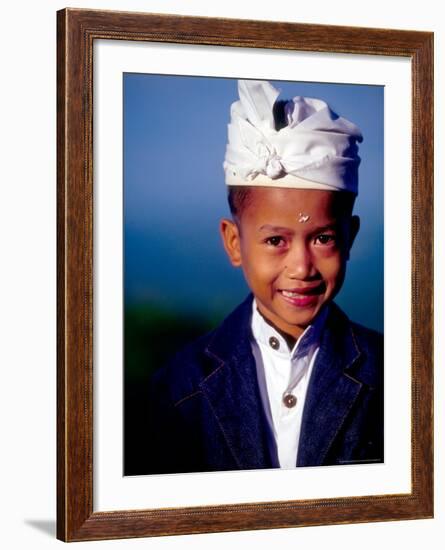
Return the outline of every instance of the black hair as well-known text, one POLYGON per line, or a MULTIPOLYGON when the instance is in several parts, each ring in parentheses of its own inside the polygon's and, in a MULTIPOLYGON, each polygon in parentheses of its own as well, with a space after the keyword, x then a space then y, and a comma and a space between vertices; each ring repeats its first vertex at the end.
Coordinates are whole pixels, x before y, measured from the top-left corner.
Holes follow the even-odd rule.
POLYGON ((251 192, 251 186, 228 186, 228 202, 231 214, 234 219, 239 219, 245 207, 247 206, 251 192))
POLYGON ((277 100, 273 106, 273 110, 274 122, 275 130, 278 131, 287 126, 288 126, 288 121, 287 123, 286 116, 285 107, 289 100, 277 100))

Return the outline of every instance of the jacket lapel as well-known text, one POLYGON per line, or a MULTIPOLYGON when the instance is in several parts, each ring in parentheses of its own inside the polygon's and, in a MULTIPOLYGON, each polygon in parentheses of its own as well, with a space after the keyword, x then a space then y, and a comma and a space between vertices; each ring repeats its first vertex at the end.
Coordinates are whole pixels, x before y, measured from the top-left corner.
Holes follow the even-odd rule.
POLYGON ((257 379, 256 368, 250 341, 250 320, 252 299, 250 296, 226 321, 218 331, 206 350, 206 354, 219 364, 214 371, 201 382, 200 386, 220 427, 232 455, 240 469, 259 469, 273 466, 268 449, 267 441, 269 428, 262 408, 257 379))
MULTIPOLYGON (((215 333, 205 352, 212 360, 214 367, 205 379, 201 381, 200 388, 208 402, 213 415, 225 438, 228 450, 240 469, 256 469, 278 467, 277 458, 270 441, 272 437, 262 406, 258 386, 255 362, 251 348, 251 334, 250 323, 252 300, 251 296, 232 313, 215 333)), ((361 355, 348 320, 338 307, 332 304, 308 388, 301 427, 297 466, 311 466, 322 465, 341 428, 359 395, 363 384, 353 375, 361 355)))
POLYGON ((312 374, 307 393, 301 428, 297 466, 311 466, 322 465, 326 456, 334 441, 336 436, 358 397, 362 387, 362 383, 352 376, 352 367, 357 361, 361 354, 356 344, 349 324, 342 313, 336 306, 332 305, 312 374))

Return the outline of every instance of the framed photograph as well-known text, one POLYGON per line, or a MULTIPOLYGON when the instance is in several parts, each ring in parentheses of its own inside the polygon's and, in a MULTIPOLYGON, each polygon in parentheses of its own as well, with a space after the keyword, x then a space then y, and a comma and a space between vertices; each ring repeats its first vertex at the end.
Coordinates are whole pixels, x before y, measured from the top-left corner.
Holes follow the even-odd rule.
POLYGON ((58 538, 65 541, 90 540, 422 518, 433 516, 432 368, 433 96, 433 33, 70 9, 58 11, 58 538))

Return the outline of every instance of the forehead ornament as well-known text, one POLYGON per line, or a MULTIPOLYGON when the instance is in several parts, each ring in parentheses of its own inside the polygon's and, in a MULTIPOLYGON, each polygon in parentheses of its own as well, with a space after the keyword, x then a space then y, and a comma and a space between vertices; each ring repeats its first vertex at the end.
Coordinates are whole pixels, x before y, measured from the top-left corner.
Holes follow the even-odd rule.
POLYGON ((310 219, 310 215, 305 214, 301 212, 298 215, 298 222, 301 223, 305 223, 310 219))

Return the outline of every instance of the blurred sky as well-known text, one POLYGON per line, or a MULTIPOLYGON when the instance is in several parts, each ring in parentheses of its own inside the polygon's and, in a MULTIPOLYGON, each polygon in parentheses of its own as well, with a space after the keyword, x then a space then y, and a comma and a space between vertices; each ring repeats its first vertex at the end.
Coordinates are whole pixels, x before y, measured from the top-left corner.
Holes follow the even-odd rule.
MULTIPOLYGON (((232 79, 136 74, 124 74, 124 277, 126 305, 145 304, 188 315, 216 319, 221 318, 231 311, 249 293, 240 270, 232 268, 223 250, 218 231, 219 218, 229 215, 222 165, 224 158, 231 102, 238 100, 237 81, 232 79)), ((298 94, 325 100, 336 113, 356 123, 362 131, 364 140, 360 147, 361 158, 359 192, 355 210, 361 218, 361 229, 353 248, 344 285, 336 301, 355 322, 383 331, 383 143, 384 88, 377 86, 271 81, 281 92, 280 99, 290 99, 298 94)))

